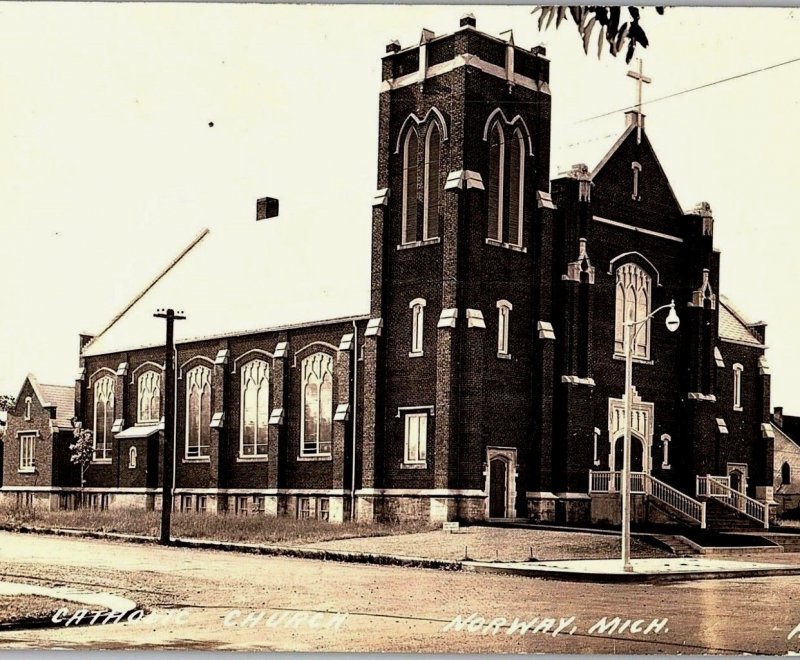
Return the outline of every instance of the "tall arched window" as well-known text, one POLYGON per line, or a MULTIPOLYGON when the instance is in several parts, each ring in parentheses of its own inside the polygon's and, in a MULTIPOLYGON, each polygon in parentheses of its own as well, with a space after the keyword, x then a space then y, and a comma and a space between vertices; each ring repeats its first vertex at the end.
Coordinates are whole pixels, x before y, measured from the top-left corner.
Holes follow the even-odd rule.
POLYGON ((301 456, 331 455, 332 439, 333 389, 333 358, 327 353, 318 352, 302 360, 302 387, 301 456))
POLYGON ((784 462, 781 469, 781 485, 791 485, 791 468, 788 462, 784 462))
MULTIPOLYGON (((627 263, 617 269, 616 286, 615 345, 615 354, 624 355, 625 321, 634 322, 643 320, 650 314, 651 296, 651 278, 642 268, 632 263, 627 263)), ((633 342, 633 356, 642 359, 649 359, 650 341, 650 320, 642 324, 632 326, 632 338, 635 332, 633 342)))
POLYGON ((187 372, 186 377, 186 449, 185 454, 187 458, 196 458, 209 456, 210 443, 211 401, 211 372, 209 368, 201 365, 194 368, 187 372))
POLYGON ((412 313, 412 336, 410 357, 422 356, 424 349, 424 309, 426 305, 426 301, 420 297, 411 301, 409 305, 412 313))
POLYGON ((498 356, 501 357, 509 356, 509 335, 510 313, 513 307, 511 303, 506 300, 497 301, 498 315, 498 356))
POLYGON ((108 375, 99 379, 94 386, 94 460, 111 460, 111 432, 114 416, 114 379, 108 375))
POLYGON ((435 121, 430 124, 426 137, 425 152, 425 178, 423 220, 423 240, 439 236, 441 192, 441 132, 438 125, 435 121))
POLYGON ((742 410, 742 380, 743 366, 737 363, 733 365, 733 409, 738 411, 742 410))
POLYGON ((488 238, 498 241, 503 241, 503 208, 504 186, 505 144, 503 132, 500 124, 497 120, 490 129, 489 140, 489 165, 488 208, 488 238))
POLYGON ((510 147, 509 177, 508 238, 508 243, 517 246, 522 246, 522 241, 524 190, 524 140, 520 129, 515 129, 510 147))
POLYGON ((402 207, 402 244, 417 242, 418 198, 418 168, 417 164, 419 139, 415 128, 409 128, 404 144, 403 151, 403 184, 402 207))
POLYGON ((32 397, 26 397, 25 402, 24 421, 30 421, 32 416, 32 410, 31 412, 32 402, 32 397))
POLYGON ((254 359, 244 365, 241 371, 241 413, 240 436, 240 456, 247 457, 266 456, 268 452, 269 389, 270 385, 269 365, 265 360, 254 359))
POLYGON ((139 423, 147 423, 158 422, 160 418, 161 378, 161 374, 153 370, 149 370, 140 375, 138 379, 138 393, 137 404, 138 414, 137 418, 139 423))
POLYGON ((130 447, 129 452, 129 466, 128 464, 129 469, 135 469, 137 466, 137 447, 130 447))

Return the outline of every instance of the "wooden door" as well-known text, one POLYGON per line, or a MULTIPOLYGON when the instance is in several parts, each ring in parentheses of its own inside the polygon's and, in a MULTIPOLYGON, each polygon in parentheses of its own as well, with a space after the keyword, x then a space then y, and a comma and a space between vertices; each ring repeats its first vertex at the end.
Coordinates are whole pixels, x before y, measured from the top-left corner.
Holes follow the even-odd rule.
POLYGON ((489 514, 491 518, 505 518, 507 515, 506 509, 507 499, 507 482, 508 470, 507 463, 504 459, 498 458, 493 458, 490 464, 490 499, 489 514))

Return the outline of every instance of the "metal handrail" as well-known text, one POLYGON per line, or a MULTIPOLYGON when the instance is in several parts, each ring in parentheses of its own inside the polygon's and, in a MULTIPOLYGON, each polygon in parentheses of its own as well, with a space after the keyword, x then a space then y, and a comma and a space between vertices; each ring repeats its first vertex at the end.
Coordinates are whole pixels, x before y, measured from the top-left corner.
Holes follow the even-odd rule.
POLYGON ((683 514, 699 523, 704 530, 706 526, 706 504, 697 500, 649 474, 644 475, 647 490, 647 494, 675 509, 683 514))

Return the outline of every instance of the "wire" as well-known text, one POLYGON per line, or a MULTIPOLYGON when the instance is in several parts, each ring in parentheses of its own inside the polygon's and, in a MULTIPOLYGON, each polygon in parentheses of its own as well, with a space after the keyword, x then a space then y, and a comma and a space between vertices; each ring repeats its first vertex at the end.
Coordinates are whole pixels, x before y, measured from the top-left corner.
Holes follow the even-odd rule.
MULTIPOLYGON (((642 102, 642 106, 651 104, 710 87, 727 82, 795 63, 800 61, 800 57, 796 58, 754 70, 732 76, 680 91, 650 100, 642 102)), ((598 115, 580 120, 574 123, 581 123, 604 117, 635 108, 637 106, 633 105, 624 107, 598 115)))

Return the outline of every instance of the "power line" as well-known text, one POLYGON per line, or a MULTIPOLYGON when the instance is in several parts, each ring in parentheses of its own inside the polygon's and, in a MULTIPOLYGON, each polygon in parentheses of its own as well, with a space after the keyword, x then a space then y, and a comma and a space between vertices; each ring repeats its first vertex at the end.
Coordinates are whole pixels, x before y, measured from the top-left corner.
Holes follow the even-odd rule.
MULTIPOLYGON (((642 106, 676 97, 685 94, 714 86, 720 84, 781 67, 798 62, 800 62, 800 56, 793 59, 732 76, 680 91, 647 101, 643 101, 642 106)), ((630 110, 636 106, 626 106, 621 108, 598 115, 577 121, 576 123, 583 123, 615 114, 620 112, 630 110)))

